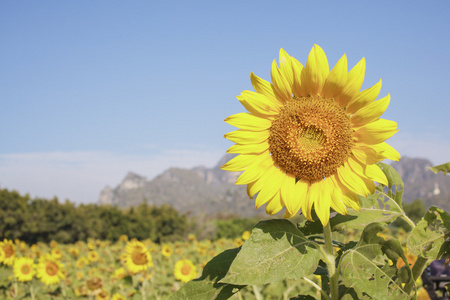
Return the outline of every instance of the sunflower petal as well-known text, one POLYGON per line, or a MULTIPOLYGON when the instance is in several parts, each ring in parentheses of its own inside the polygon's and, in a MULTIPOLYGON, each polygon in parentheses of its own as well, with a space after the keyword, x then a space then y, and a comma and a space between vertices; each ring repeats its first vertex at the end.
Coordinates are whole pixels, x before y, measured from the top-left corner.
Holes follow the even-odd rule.
POLYGON ((362 126, 378 119, 384 112, 387 108, 389 104, 390 100, 390 95, 388 94, 387 96, 376 101, 368 105, 361 109, 351 116, 350 120, 354 126, 362 126))
MULTIPOLYGON (((284 180, 287 175, 275 166, 271 166, 270 170, 267 171, 272 173, 271 174, 270 180, 267 180, 259 193, 257 197, 257 202, 259 198, 270 199, 278 192, 280 191, 281 184, 282 184, 284 180)), ((264 201, 265 202, 268 200, 264 201)))
POLYGON ((337 170, 338 177, 341 183, 345 186, 351 191, 360 195, 364 195, 365 196, 369 194, 370 194, 370 192, 362 178, 355 173, 351 168, 348 163, 347 161, 343 166, 339 167, 337 170))
POLYGON ((281 192, 281 197, 286 206, 286 209, 292 212, 292 209, 290 209, 294 206, 295 200, 295 191, 294 193, 295 188, 295 184, 296 178, 291 174, 286 174, 286 178, 280 190, 281 192))
POLYGON ((272 84, 267 81, 262 79, 257 76, 252 72, 250 76, 252 85, 256 92, 263 95, 269 100, 273 103, 276 104, 280 105, 279 101, 275 95, 272 86, 272 84))
POLYGON ((310 196, 313 197, 315 211, 323 226, 328 225, 330 213, 332 188, 331 187, 326 180, 323 180, 312 184, 310 188, 310 196))
POLYGON ((373 86, 358 93, 359 94, 350 101, 346 111, 351 114, 352 114, 358 111, 358 110, 375 101, 379 94, 382 84, 382 82, 380 78, 379 82, 374 85, 373 86))
POLYGON ((285 50, 281 48, 279 54, 280 71, 283 76, 288 82, 290 87, 294 87, 294 76, 292 62, 291 58, 285 50))
POLYGON ((266 98, 264 95, 257 93, 249 91, 243 91, 240 96, 237 96, 237 98, 244 107, 251 113, 258 116, 265 118, 273 116, 279 113, 279 109, 280 105, 276 105, 266 98))
POLYGON ((270 134, 269 131, 257 131, 239 130, 235 130, 224 135, 224 137, 231 141, 236 143, 239 144, 248 144, 261 143, 267 140, 270 134))
POLYGON ((331 185, 332 192, 331 197, 332 197, 331 204, 331 208, 335 210, 337 212, 343 215, 347 215, 347 208, 345 204, 343 203, 342 198, 342 191, 335 178, 335 175, 331 175, 327 180, 328 180, 330 185, 331 185))
POLYGON ((353 171, 362 177, 366 177, 368 179, 381 183, 385 185, 389 185, 386 177, 383 171, 376 165, 369 165, 361 164, 357 159, 350 157, 352 158, 349 158, 348 162, 353 171))
POLYGON ((258 156, 256 155, 249 155, 241 154, 231 159, 226 163, 223 166, 219 167, 223 170, 229 171, 233 172, 242 171, 248 166, 253 163, 258 156))
POLYGON ((293 91, 294 96, 297 97, 307 96, 307 94, 303 94, 302 92, 302 88, 301 75, 304 68, 302 64, 297 60, 295 58, 291 57, 294 78, 293 91))
POLYGON ((291 88, 288 81, 284 78, 279 69, 276 63, 276 60, 273 60, 271 71, 272 86, 276 95, 281 103, 284 103, 292 99, 292 93, 291 88))
POLYGON ((399 161, 401 157, 397 150, 396 150, 391 146, 388 144, 384 142, 379 144, 373 145, 372 145, 367 146, 371 148, 374 150, 385 158, 395 161, 399 161))
POLYGON ((271 120, 263 118, 261 118, 252 114, 246 113, 240 113, 229 116, 224 121, 231 125, 245 130, 249 130, 260 131, 268 129, 271 125, 272 124, 271 120))
POLYGON ((278 192, 269 200, 266 206, 266 213, 272 215, 273 215, 279 212, 283 207, 282 203, 281 202, 280 192, 278 192))
POLYGON ((397 127, 397 123, 393 121, 384 119, 379 119, 361 127, 355 131, 354 136, 357 140, 357 142, 362 143, 369 145, 373 145, 378 144, 393 136, 397 131, 398 133, 397 127))
POLYGON ((364 57, 349 71, 347 79, 347 82, 341 94, 337 98, 337 102, 343 107, 347 106, 350 101, 356 96, 360 90, 364 80, 365 74, 365 68, 366 66, 364 57))
POLYGON ((320 46, 314 45, 309 54, 307 61, 306 67, 303 69, 301 79, 302 84, 301 86, 302 94, 304 95, 315 96, 321 93, 326 79, 329 73, 329 66, 327 58, 324 52, 320 46))
POLYGON ((347 81, 347 58, 345 53, 339 60, 330 72, 325 82, 322 94, 326 98, 333 98, 340 94, 345 85, 347 81))
POLYGON ((251 154, 258 154, 263 152, 269 149, 269 144, 266 140, 264 142, 256 144, 236 144, 230 147, 227 151, 227 153, 251 154))
POLYGON ((248 184, 249 183, 258 180, 273 164, 272 158, 268 152, 258 155, 258 156, 253 163, 246 168, 244 172, 238 178, 235 184, 238 185, 248 184))
POLYGON ((347 206, 352 208, 357 211, 360 211, 360 205, 357 194, 351 191, 337 178, 336 177, 336 182, 340 187, 342 191, 342 202, 347 206))
POLYGON ((361 146, 357 147, 354 147, 352 150, 353 155, 362 163, 365 164, 373 164, 377 162, 382 161, 384 158, 376 151, 368 146, 361 146))

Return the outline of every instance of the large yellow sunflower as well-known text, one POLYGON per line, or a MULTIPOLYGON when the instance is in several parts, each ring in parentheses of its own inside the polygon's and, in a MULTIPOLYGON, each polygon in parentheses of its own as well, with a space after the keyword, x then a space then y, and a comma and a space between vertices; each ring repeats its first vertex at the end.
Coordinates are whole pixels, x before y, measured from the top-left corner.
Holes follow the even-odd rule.
POLYGON ((62 271, 63 266, 56 257, 48 254, 39 258, 39 262, 37 268, 37 276, 43 283, 47 285, 52 284, 56 284, 60 282, 60 279, 64 279, 65 277, 62 271))
POLYGON ((314 45, 308 57, 305 67, 281 48, 279 58, 279 66, 273 61, 271 71, 272 84, 251 73, 251 82, 256 92, 244 91, 237 98, 249 112, 235 114, 225 119, 226 122, 241 129, 225 134, 230 141, 237 143, 226 152, 240 154, 221 167, 229 171, 244 171, 237 180, 236 184, 247 185, 247 191, 250 198, 258 193, 256 200, 256 209, 266 203, 266 212, 273 215, 286 206, 285 218, 293 217, 300 209, 308 219, 312 220, 311 213, 312 207, 324 226, 328 223, 331 208, 341 214, 347 214, 347 206, 359 211, 358 195, 367 196, 375 191, 374 181, 387 185, 387 180, 383 172, 375 163, 386 159, 399 160, 400 156, 397 151, 384 142, 398 131, 396 122, 380 118, 391 100, 389 95, 376 101, 381 87, 381 80, 370 88, 360 91, 364 79, 365 69, 365 62, 364 58, 348 72, 345 53, 330 72, 326 54, 318 45, 314 45))
POLYGON ((134 273, 145 272, 149 268, 153 266, 152 257, 149 251, 145 245, 141 242, 137 241, 131 241, 127 243, 125 250, 125 264, 130 273, 134 273))
POLYGON ((32 258, 24 257, 19 257, 21 258, 17 258, 14 262, 13 268, 13 272, 18 281, 24 282, 27 281, 31 281, 36 273, 35 268, 34 260, 32 258))

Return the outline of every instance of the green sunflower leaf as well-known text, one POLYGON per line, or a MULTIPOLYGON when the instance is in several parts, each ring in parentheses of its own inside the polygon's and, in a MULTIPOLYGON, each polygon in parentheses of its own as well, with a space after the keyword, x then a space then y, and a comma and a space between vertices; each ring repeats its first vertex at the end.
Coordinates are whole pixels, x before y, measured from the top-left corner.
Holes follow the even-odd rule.
POLYGON ((176 300, 180 299, 193 300, 220 300, 229 299, 234 294, 244 287, 236 285, 224 283, 218 283, 226 274, 232 262, 236 257, 240 250, 240 248, 235 248, 223 252, 215 257, 207 263, 203 270, 202 276, 195 280, 190 281, 169 297, 167 300, 176 300))
POLYGON ((227 275, 219 282, 240 285, 259 285, 281 281, 285 279, 299 279, 313 273, 317 267, 320 257, 320 252, 312 244, 296 227, 296 226, 287 220, 278 219, 259 222, 254 228, 250 237, 245 243, 235 259, 231 265, 227 275))
POLYGON ((437 173, 441 172, 445 175, 450 172, 450 162, 447 163, 431 167, 427 167, 436 174, 439 174, 437 173))
POLYGON ((450 215, 438 207, 432 206, 422 219, 412 231, 408 238, 408 248, 410 253, 414 255, 419 255, 431 261, 432 260, 440 259, 443 255, 447 256, 450 251, 450 242, 448 238, 450 234, 450 215))
POLYGON ((412 282, 412 273, 407 264, 406 272, 401 272, 405 269, 397 269, 396 265, 397 261, 400 257, 406 262, 406 258, 400 243, 396 239, 386 240, 376 234, 383 230, 384 226, 379 223, 371 223, 364 229, 359 242, 353 249, 346 251, 342 257, 338 268, 342 275, 342 284, 349 289, 353 289, 355 294, 363 294, 367 295, 373 299, 410 299, 409 295, 403 291, 403 285, 412 282))
POLYGON ((377 164, 381 169, 384 173, 388 180, 388 187, 387 185, 388 190, 387 194, 390 198, 395 200, 397 204, 401 207, 401 202, 404 189, 404 183, 402 179, 396 170, 391 166, 387 164, 379 162, 377 164))

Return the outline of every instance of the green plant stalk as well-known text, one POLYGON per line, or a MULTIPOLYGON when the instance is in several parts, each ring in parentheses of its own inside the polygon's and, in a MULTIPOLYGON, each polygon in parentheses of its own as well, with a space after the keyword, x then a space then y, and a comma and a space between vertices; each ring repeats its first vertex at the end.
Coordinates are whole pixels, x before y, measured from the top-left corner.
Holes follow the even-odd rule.
POLYGON ((330 223, 329 221, 323 229, 324 236, 325 242, 325 254, 326 254, 324 258, 327 266, 329 279, 330 283, 331 299, 334 300, 339 300, 338 281, 338 274, 336 271, 335 258, 334 249, 332 243, 332 235, 330 223))
POLYGON ((404 215, 399 216, 404 220, 410 225, 412 229, 414 229, 416 225, 415 224, 406 214, 402 214, 404 215))
POLYGON ((416 281, 418 278, 423 272, 427 265, 428 260, 425 258, 419 255, 412 269, 413 281, 405 286, 404 291, 409 295, 411 292, 414 286, 416 281))
POLYGON ((252 288, 256 299, 259 300, 263 300, 263 297, 261 293, 260 292, 260 288, 258 286, 254 285, 252 285, 252 288))
POLYGON ((330 300, 330 298, 321 287, 316 284, 316 283, 309 279, 305 277, 303 277, 304 280, 311 285, 317 290, 320 292, 324 299, 329 300, 330 300))

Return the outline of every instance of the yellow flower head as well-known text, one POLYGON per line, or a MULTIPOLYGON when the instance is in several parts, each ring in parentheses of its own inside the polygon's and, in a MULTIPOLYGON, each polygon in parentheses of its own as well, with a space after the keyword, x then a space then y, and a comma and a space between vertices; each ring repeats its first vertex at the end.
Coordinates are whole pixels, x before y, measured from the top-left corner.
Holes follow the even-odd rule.
POLYGON ((90 278, 86 280, 86 287, 89 293, 92 294, 97 293, 101 290, 102 290, 104 283, 101 277, 94 277, 94 278, 90 278))
POLYGON ((127 243, 125 250, 125 264, 127 268, 131 273, 135 273, 144 272, 149 268, 153 266, 152 258, 150 252, 143 243, 136 240, 127 243))
POLYGON ((161 252, 163 256, 168 257, 169 257, 173 254, 173 250, 171 246, 167 244, 163 244, 161 248, 161 252))
POLYGON ((31 281, 36 273, 35 268, 34 260, 32 258, 24 257, 19 257, 21 258, 17 258, 14 262, 13 268, 13 272, 18 281, 24 282, 27 281, 31 281))
POLYGON ((128 236, 123 234, 119 236, 119 241, 124 242, 128 242, 128 236))
POLYGON ((78 257, 79 253, 79 249, 76 247, 73 246, 69 248, 68 251, 73 257, 78 257))
POLYGON ((242 240, 246 241, 247 240, 249 239, 251 234, 250 231, 244 231, 242 234, 242 240))
POLYGON ((16 257, 16 247, 14 244, 12 240, 4 239, 0 244, 0 252, 3 254, 0 254, 0 262, 4 262, 2 263, 6 265, 12 266, 16 257))
POLYGON ((364 79, 365 67, 364 58, 348 72, 345 53, 330 72, 326 54, 318 45, 314 45, 308 57, 305 67, 281 48, 278 65, 274 59, 271 69, 272 84, 251 73, 251 82, 256 92, 244 91, 237 98, 249 113, 239 113, 226 118, 226 122, 241 129, 226 134, 225 137, 236 144, 230 147, 227 152, 240 154, 221 167, 229 171, 244 171, 239 177, 236 184, 247 185, 248 196, 252 198, 257 193, 256 208, 266 204, 266 212, 272 215, 286 207, 285 218, 291 218, 300 210, 311 221, 313 208, 324 226, 329 222, 330 208, 342 214, 347 214, 347 206, 359 211, 358 195, 367 196, 375 191, 374 181, 387 185, 387 180, 383 172, 375 163, 386 159, 399 160, 400 156, 397 151, 384 142, 398 131, 396 122, 380 118, 391 100, 389 95, 376 101, 381 87, 381 81, 367 89, 360 91, 364 79))
POLYGON ((49 243, 49 247, 51 248, 55 248, 59 246, 59 243, 57 241, 53 240, 52 239, 49 243))
POLYGON ((89 251, 87 257, 90 262, 97 262, 99 259, 99 255, 97 251, 89 251))
POLYGON ((50 254, 51 252, 51 255, 60 260, 62 258, 63 254, 63 253, 59 247, 54 247, 56 248, 52 248, 50 254))
POLYGON ((122 267, 121 267, 117 269, 116 269, 112 275, 111 276, 112 278, 121 279, 122 279, 128 275, 126 270, 122 267))
POLYGON ((185 283, 197 277, 197 270, 196 266, 192 263, 192 261, 188 259, 183 259, 185 260, 180 260, 175 264, 174 271, 175 278, 185 283))
POLYGON ((65 277, 62 270, 63 266, 58 259, 48 253, 47 255, 43 256, 39 258, 39 263, 37 267, 37 277, 46 285, 59 283, 60 279, 64 279, 65 277))
POLYGON ((126 298, 120 294, 119 293, 115 293, 112 297, 111 300, 126 300, 126 298))

